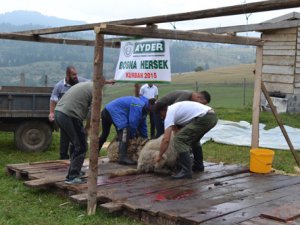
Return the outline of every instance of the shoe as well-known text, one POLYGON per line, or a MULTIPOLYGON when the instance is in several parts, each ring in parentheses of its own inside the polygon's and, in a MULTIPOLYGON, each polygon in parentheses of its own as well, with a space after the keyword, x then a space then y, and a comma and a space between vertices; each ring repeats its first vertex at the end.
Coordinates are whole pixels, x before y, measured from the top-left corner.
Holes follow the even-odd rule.
POLYGON ((60 158, 60 160, 66 160, 70 159, 69 155, 61 155, 60 158))
POLYGON ((120 142, 119 147, 119 164, 124 165, 135 165, 138 163, 128 158, 127 153, 127 144, 124 142, 120 142))
POLYGON ((83 178, 76 177, 72 179, 66 179, 64 182, 67 184, 81 184, 86 183, 86 180, 81 179, 83 178))
POLYGON ((80 171, 79 176, 79 178, 81 178, 85 176, 87 174, 83 171, 80 171))
POLYGON ((179 179, 188 178, 192 178, 192 169, 191 160, 189 152, 183 152, 179 154, 179 160, 181 168, 180 172, 175 175, 171 176, 172 179, 179 179))
POLYGON ((194 157, 192 169, 193 172, 203 172, 204 170, 203 158, 203 154, 201 145, 197 145, 192 148, 193 155, 194 157))

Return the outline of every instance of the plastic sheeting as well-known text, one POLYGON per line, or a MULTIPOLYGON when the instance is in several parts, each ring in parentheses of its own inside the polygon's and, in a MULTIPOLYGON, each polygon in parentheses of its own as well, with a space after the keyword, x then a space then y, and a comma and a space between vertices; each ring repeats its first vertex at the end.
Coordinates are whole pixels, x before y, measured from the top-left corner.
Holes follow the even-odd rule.
MULTIPOLYGON (((235 122, 223 120, 219 120, 216 126, 205 135, 201 140, 202 144, 209 140, 213 140, 214 142, 231 145, 246 146, 251 146, 252 126, 251 124, 245 121, 235 122)), ((259 147, 264 148, 278 149, 285 150, 289 150, 289 147, 281 131, 280 127, 276 127, 265 131, 265 124, 259 124, 259 147)), ((300 150, 300 129, 287 126, 284 126, 293 145, 296 150, 300 150)))

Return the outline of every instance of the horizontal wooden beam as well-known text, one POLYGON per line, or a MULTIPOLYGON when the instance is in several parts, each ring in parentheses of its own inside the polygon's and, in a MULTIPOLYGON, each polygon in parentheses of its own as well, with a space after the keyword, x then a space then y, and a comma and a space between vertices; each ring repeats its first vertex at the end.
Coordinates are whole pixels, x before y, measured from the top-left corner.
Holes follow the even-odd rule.
MULTIPOLYGON (((148 17, 136 19, 123 20, 104 22, 109 23, 127 25, 140 25, 162 23, 175 22, 180 21, 200 19, 241 14, 267 11, 283 9, 291 8, 300 7, 300 0, 269 0, 267 1, 257 2, 225 7, 196 11, 158 16, 148 17)), ((101 25, 101 23, 92 23, 89 24, 69 26, 50 28, 17 32, 30 35, 37 35, 48 34, 61 33, 81 31, 92 30, 97 27, 101 25)))
POLYGON ((247 25, 231 26, 215 28, 211 28, 192 30, 193 31, 207 32, 210 33, 221 34, 231 32, 240 32, 257 31, 272 30, 276 29, 280 29, 296 27, 300 25, 300 20, 291 20, 289 21, 283 21, 275 23, 267 23, 253 24, 247 25))
POLYGON ((245 45, 260 46, 264 43, 258 38, 253 38, 233 36, 206 33, 183 31, 174 30, 158 29, 139 27, 126 26, 122 25, 103 24, 99 27, 95 28, 95 32, 97 33, 117 35, 135 36, 157 38, 180 40, 199 41, 204 42, 223 43, 245 45))
MULTIPOLYGON (((41 42, 46 43, 62 44, 71 45, 91 46, 95 46, 95 41, 91 40, 81 40, 69 39, 53 38, 45 37, 41 37, 37 35, 30 35, 11 33, 0 33, 0 39, 14 40, 21 41, 41 42)), ((120 47, 120 39, 115 40, 111 39, 112 40, 107 40, 105 43, 105 47, 118 48, 120 47)))

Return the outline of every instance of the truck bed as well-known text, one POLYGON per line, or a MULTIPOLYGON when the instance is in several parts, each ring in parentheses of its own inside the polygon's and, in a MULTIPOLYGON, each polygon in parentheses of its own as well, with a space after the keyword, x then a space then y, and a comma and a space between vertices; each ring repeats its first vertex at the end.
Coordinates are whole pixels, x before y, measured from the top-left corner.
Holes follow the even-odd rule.
POLYGON ((0 86, 0 118, 4 119, 5 118, 14 118, 23 117, 33 118, 31 117, 38 118, 48 118, 49 110, 49 103, 51 94, 53 87, 28 87, 6 86, 0 86))

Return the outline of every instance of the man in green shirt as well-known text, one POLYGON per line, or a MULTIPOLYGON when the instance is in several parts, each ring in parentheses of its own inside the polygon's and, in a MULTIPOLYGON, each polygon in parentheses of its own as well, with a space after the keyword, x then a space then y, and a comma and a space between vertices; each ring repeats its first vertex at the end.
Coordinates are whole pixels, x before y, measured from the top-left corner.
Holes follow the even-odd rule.
MULTIPOLYGON (((69 184, 73 184, 84 183, 85 181, 81 179, 81 169, 85 158, 85 154, 87 150, 86 137, 87 132, 86 131, 87 127, 83 127, 83 121, 88 119, 90 113, 90 109, 92 101, 93 91, 93 82, 84 82, 73 86, 66 92, 57 104, 55 108, 55 120, 57 124, 63 133, 67 136, 69 140, 72 144, 72 148, 70 150, 70 164, 68 173, 66 177, 65 183, 69 184)), ((113 84, 114 81, 109 80, 104 82, 107 84, 113 84)))

